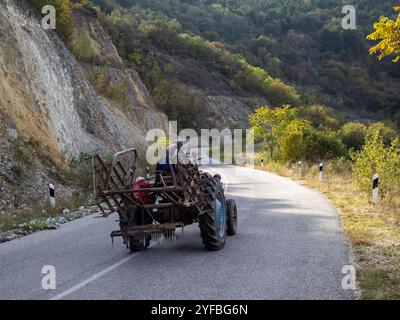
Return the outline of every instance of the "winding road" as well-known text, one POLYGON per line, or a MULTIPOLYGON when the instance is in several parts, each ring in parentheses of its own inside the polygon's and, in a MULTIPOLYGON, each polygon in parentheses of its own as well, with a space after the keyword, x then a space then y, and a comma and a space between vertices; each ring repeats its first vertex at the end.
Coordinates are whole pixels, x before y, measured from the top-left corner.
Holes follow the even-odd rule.
POLYGON ((221 173, 228 186, 227 194, 237 201, 239 213, 239 227, 237 236, 228 238, 224 250, 209 253, 202 246, 198 225, 187 227, 182 238, 179 230, 177 241, 165 240, 151 246, 147 251, 131 254, 123 245, 118 238, 113 249, 111 245, 110 232, 118 228, 116 215, 104 220, 89 216, 69 223, 56 230, 43 231, 0 245, 0 299, 354 299, 354 292, 342 289, 342 267, 350 264, 350 250, 336 211, 325 197, 290 180, 267 172, 228 165, 211 166, 211 171, 221 173), (41 283, 44 276, 41 272, 44 264, 56 267, 56 290, 43 290, 41 283))

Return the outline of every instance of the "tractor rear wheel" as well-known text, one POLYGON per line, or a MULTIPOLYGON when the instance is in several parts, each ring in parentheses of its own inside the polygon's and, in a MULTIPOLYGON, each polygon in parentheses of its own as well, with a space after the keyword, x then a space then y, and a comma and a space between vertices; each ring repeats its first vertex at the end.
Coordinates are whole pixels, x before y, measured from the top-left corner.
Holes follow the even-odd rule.
POLYGON ((238 219, 236 202, 232 199, 228 199, 226 202, 227 210, 227 234, 228 236, 232 236, 236 234, 237 232, 237 225, 238 219))
MULTIPOLYGON (((129 248, 131 252, 135 252, 147 249, 149 247, 151 240, 151 235, 147 235, 145 236, 129 236, 129 248)), ((144 221, 145 220, 143 223, 141 213, 137 212, 137 208, 133 214, 133 216, 132 214, 128 223, 128 228, 131 228, 137 226, 141 226, 148 223, 152 223, 147 221, 145 217, 144 221)))
POLYGON ((227 225, 226 202, 223 188, 219 180, 213 179, 207 179, 203 185, 208 206, 208 210, 199 216, 199 224, 203 243, 206 249, 211 250, 219 250, 224 247, 227 233, 227 225))

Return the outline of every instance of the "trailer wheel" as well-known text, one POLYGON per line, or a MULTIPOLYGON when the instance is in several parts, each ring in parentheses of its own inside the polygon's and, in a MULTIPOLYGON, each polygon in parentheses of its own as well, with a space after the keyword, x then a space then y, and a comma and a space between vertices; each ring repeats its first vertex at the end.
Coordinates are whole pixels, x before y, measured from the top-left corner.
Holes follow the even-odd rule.
POLYGON ((219 250, 224 247, 227 233, 227 226, 226 203, 223 189, 220 182, 214 179, 209 179, 204 182, 204 189, 209 209, 199 217, 199 225, 204 246, 208 250, 219 250))
POLYGON ((226 200, 227 212, 227 234, 228 236, 232 236, 236 234, 237 232, 237 223, 238 219, 237 208, 235 200, 231 199, 226 200))

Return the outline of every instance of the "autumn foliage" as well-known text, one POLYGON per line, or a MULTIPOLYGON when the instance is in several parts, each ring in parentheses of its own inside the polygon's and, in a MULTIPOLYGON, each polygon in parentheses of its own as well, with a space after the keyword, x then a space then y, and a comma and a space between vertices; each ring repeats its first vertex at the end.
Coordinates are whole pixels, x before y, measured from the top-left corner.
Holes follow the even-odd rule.
POLYGON ((379 21, 374 24, 375 32, 369 35, 368 38, 370 40, 375 40, 380 41, 378 44, 370 49, 370 54, 379 54, 377 59, 381 60, 386 57, 390 56, 394 56, 393 62, 398 63, 400 60, 400 5, 393 8, 398 13, 397 18, 393 20, 387 17, 382 16, 379 21))

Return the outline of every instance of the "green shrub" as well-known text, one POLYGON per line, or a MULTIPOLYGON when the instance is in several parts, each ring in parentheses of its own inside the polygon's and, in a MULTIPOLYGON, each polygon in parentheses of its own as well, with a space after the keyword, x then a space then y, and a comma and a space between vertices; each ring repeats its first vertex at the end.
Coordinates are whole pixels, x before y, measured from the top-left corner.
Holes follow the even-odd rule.
POLYGON ((368 128, 368 132, 371 133, 377 131, 382 138, 383 142, 386 146, 390 146, 391 143, 393 139, 397 137, 397 133, 394 127, 391 123, 387 124, 382 122, 378 122, 371 124, 368 128))
POLYGON ((347 176, 351 174, 353 165, 352 161, 347 157, 339 157, 339 158, 332 160, 329 163, 332 169, 332 172, 338 175, 347 176))
POLYGON ((317 129, 310 126, 306 129, 304 133, 305 153, 306 159, 312 161, 318 161, 322 159, 326 160, 331 159, 342 156, 346 153, 345 147, 339 138, 337 132, 332 130, 323 129, 319 128, 317 129))
POLYGON ((76 59, 85 62, 93 63, 95 58, 96 58, 96 43, 90 36, 88 30, 82 29, 79 34, 78 38, 73 41, 72 48, 72 52, 76 59))
POLYGON ((365 139, 368 133, 368 131, 367 127, 363 124, 361 123, 351 122, 346 124, 340 129, 339 135, 342 141, 346 146, 348 149, 352 149, 356 151, 360 151, 363 146, 365 142, 365 139))
POLYGON ((362 150, 351 155, 354 162, 353 170, 353 174, 355 182, 360 188, 362 190, 366 192, 371 192, 372 188, 372 178, 374 174, 379 174, 380 178, 380 187, 381 195, 390 201, 392 197, 399 194, 400 190, 400 158, 399 139, 393 139, 390 146, 385 146, 383 138, 378 129, 368 135, 366 142, 362 150))
POLYGON ((279 144, 283 136, 289 133, 290 129, 287 128, 292 122, 297 121, 297 109, 292 107, 289 105, 285 105, 280 108, 272 108, 265 106, 256 109, 254 113, 248 117, 251 126, 254 131, 256 141, 264 144, 264 146, 270 149, 270 158, 274 160, 275 154, 275 150, 279 148, 279 144))
POLYGON ((92 174, 91 159, 89 154, 85 153, 81 153, 79 158, 71 157, 68 162, 69 168, 67 174, 67 179, 75 185, 82 189, 87 189, 92 183, 92 174))
POLYGON ((200 128, 204 123, 207 116, 207 110, 202 100, 193 93, 189 91, 186 87, 175 81, 169 81, 163 80, 152 92, 156 105, 164 112, 165 112, 170 120, 178 122, 178 129, 191 128, 196 127, 200 128))
POLYGON ((129 99, 126 93, 123 85, 113 84, 111 78, 102 67, 96 67, 94 71, 90 76, 89 79, 92 84, 96 90, 98 94, 102 95, 112 101, 117 103, 121 106, 127 106, 129 102, 129 99))
POLYGON ((340 126, 340 122, 336 114, 332 110, 320 105, 310 105, 312 106, 301 107, 299 110, 299 114, 303 117, 310 121, 312 126, 316 128, 327 128, 337 130, 340 126))
POLYGON ((284 130, 282 135, 279 140, 279 153, 278 153, 280 160, 294 162, 307 158, 305 153, 306 149, 305 139, 304 135, 304 131, 309 127, 309 123, 307 121, 299 119, 290 122, 284 130))

